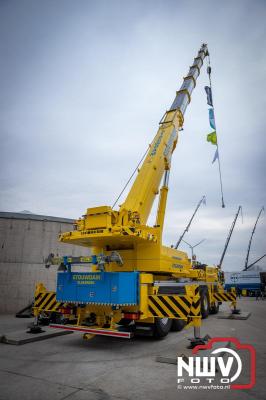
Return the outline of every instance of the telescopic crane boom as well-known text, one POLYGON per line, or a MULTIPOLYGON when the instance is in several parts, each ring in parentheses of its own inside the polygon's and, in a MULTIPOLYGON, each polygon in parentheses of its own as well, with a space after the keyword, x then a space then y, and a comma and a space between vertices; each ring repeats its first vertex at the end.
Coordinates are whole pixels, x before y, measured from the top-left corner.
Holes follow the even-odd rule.
MULTIPOLYGON (((176 96, 169 110, 165 114, 161 122, 157 133, 153 141, 150 146, 150 150, 143 163, 132 187, 125 201, 120 208, 120 214, 137 213, 141 224, 145 224, 149 216, 155 197, 158 192, 162 176, 164 175, 163 187, 168 188, 169 173, 171 166, 171 160, 172 154, 176 146, 178 139, 178 131, 182 128, 186 109, 191 100, 191 94, 196 85, 196 81, 200 73, 200 69, 203 64, 203 60, 207 54, 207 46, 203 44, 188 73, 184 80, 180 90, 176 92, 176 96)), ((164 215, 157 215, 157 223, 163 224, 164 215)), ((164 210, 166 204, 160 204, 160 211, 164 210)))
POLYGON ((255 223, 251 234, 248 246, 246 258, 245 262, 244 271, 248 269, 248 265, 250 250, 252 241, 256 228, 258 222, 261 215, 264 210, 264 208, 263 206, 260 210, 255 223))
POLYGON ((237 219, 242 208, 240 205, 238 208, 238 210, 233 221, 228 234, 224 248, 219 264, 220 269, 221 268, 226 252, 232 235, 237 219))
POLYGON ((188 232, 188 231, 193 220, 198 210, 202 203, 206 202, 206 198, 207 197, 203 196, 197 205, 197 206, 191 218, 190 218, 189 222, 179 239, 176 244, 174 248, 177 250, 186 232, 188 232))
POLYGON ((246 268, 247 271, 249 269, 259 261, 265 257, 266 257, 266 254, 265 254, 259 258, 251 264, 247 266, 249 267, 246 268))
MULTIPOLYGON (((95 248, 99 251, 107 248, 113 250, 136 248, 138 243, 142 240, 155 243, 160 247, 161 243, 168 189, 169 174, 171 166, 171 158, 178 140, 178 132, 182 128, 186 109, 191 100, 191 96, 205 58, 208 54, 207 45, 203 43, 188 73, 184 78, 181 88, 176 92, 176 96, 169 110, 165 113, 160 122, 158 131, 153 140, 136 178, 124 202, 117 212, 108 206, 88 208, 86 214, 76 222, 76 231, 63 233, 60 237, 61 241, 95 248), (163 177, 163 182, 160 192, 160 196, 158 204, 156 223, 154 227, 148 227, 146 223, 156 196, 159 192, 160 183, 163 177)), ((143 247, 141 250, 143 255, 143 247)))

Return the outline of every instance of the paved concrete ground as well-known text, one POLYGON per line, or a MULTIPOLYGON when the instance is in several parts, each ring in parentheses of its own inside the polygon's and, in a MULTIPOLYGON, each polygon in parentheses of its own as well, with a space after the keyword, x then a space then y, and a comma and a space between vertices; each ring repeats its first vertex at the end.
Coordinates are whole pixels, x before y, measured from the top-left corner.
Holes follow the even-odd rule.
MULTIPOLYGON (((266 309, 266 301, 257 301, 253 299, 244 299, 240 301, 241 310, 253 312, 251 316, 247 321, 217 319, 216 316, 210 316, 204 323, 203 334, 208 333, 213 337, 217 336, 236 337, 243 343, 253 344, 257 352, 257 383, 253 389, 244 391, 192 391, 176 390, 176 365, 158 363, 154 360, 158 356, 175 357, 177 353, 183 353, 188 341, 187 338, 192 336, 192 330, 188 329, 178 333, 171 333, 164 340, 156 341, 146 338, 136 338, 132 340, 113 338, 96 337, 90 341, 84 341, 78 333, 19 346, 0 344, 0 400, 61 400, 65 399, 72 400, 174 400, 214 399, 262 400, 266 399, 265 381, 266 373, 266 352, 265 339, 266 323, 265 319, 266 309)), ((0 333, 7 333, 27 325, 29 320, 16 319, 10 316, 0 316, 0 333)))

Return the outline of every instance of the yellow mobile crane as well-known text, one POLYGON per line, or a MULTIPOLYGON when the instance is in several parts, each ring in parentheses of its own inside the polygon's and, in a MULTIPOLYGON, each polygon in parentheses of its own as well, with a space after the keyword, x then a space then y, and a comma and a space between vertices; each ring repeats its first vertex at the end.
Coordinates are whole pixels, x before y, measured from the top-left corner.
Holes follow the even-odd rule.
POLYGON ((62 233, 59 238, 60 242, 89 247, 91 256, 85 257, 49 257, 47 264, 59 264, 56 292, 48 292, 42 284, 36 285, 34 311, 36 319, 45 314, 49 316, 51 327, 83 332, 86 339, 94 335, 106 335, 130 338, 137 332, 147 333, 158 338, 166 336, 170 330, 180 330, 186 325, 194 325, 195 343, 200 341, 199 327, 201 323, 201 318, 206 318, 210 312, 217 313, 221 301, 230 301, 235 309, 236 297, 234 293, 224 291, 221 271, 216 267, 199 264, 195 266, 185 252, 162 245, 162 238, 172 154, 178 141, 178 134, 183 125, 185 112, 205 58, 208 53, 207 45, 203 43, 170 108, 164 115, 159 124, 159 128, 151 144, 136 178, 124 202, 117 211, 107 205, 88 208, 84 216, 75 222, 73 231, 62 233), (148 226, 147 222, 155 197, 159 194, 159 199, 155 226, 148 226), (72 272, 72 266, 76 264, 81 265, 91 264, 91 272, 72 272))

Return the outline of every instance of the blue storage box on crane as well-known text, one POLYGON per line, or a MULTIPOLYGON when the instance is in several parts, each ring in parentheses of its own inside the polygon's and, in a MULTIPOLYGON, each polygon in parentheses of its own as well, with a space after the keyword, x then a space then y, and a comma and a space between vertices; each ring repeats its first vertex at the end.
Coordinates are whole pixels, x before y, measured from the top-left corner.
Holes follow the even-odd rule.
POLYGON ((56 297, 57 301, 66 302, 73 302, 83 304, 87 304, 91 303, 109 305, 137 305, 139 301, 139 272, 72 272, 66 271, 68 272, 58 272, 57 279, 57 286, 56 297))

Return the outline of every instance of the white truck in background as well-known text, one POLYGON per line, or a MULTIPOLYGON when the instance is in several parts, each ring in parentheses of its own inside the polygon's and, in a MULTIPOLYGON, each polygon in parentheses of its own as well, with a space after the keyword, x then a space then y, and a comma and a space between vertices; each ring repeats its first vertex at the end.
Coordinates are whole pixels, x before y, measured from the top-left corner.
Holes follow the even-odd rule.
POLYGON ((252 271, 238 271, 224 272, 225 282, 224 286, 226 290, 231 288, 235 288, 238 293, 245 291, 247 296, 254 296, 261 292, 265 292, 266 278, 266 272, 263 272, 251 270, 252 271))

